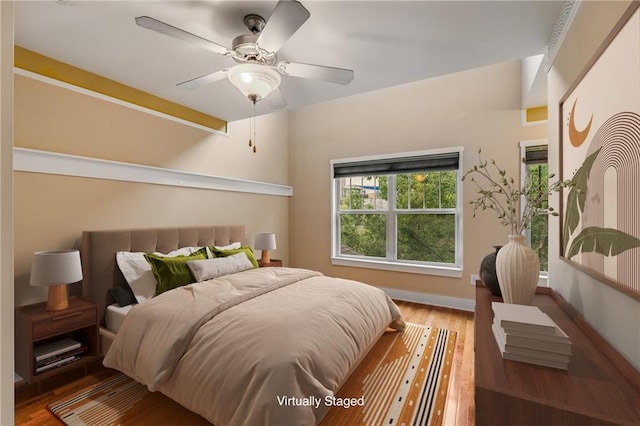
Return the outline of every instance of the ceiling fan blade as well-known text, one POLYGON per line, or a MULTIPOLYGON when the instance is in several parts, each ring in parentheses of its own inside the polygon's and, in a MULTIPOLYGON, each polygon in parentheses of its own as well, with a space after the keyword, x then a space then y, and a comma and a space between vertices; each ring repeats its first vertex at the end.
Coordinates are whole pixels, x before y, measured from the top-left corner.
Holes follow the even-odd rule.
POLYGON ((211 73, 192 79, 177 84, 177 86, 183 89, 191 90, 213 82, 221 80, 227 77, 228 69, 224 69, 213 73, 211 73))
POLYGON ((344 85, 348 84, 354 79, 354 70, 317 65, 283 61, 277 64, 278 69, 282 74, 303 78, 320 80, 344 85))
POLYGON ((136 24, 144 28, 152 30, 202 47, 222 55, 231 55, 232 53, 229 49, 216 43, 193 34, 148 16, 140 16, 135 18, 136 24))
POLYGON ((288 106, 288 105, 281 91, 277 88, 269 94, 266 98, 266 100, 269 105, 271 109, 282 109, 288 106))
POLYGON ((310 14, 308 10, 298 1, 280 0, 274 9, 259 37, 256 43, 260 49, 274 53, 278 51, 284 44, 304 23, 309 18, 310 14))

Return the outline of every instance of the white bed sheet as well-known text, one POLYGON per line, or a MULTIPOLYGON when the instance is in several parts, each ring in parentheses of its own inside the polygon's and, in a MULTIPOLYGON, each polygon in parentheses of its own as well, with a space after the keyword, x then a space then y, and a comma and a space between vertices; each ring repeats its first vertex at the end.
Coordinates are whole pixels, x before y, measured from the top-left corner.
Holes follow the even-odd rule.
POLYGON ((134 305, 130 305, 121 307, 117 304, 112 304, 107 307, 105 315, 105 322, 106 328, 114 333, 118 332, 127 314, 134 305))

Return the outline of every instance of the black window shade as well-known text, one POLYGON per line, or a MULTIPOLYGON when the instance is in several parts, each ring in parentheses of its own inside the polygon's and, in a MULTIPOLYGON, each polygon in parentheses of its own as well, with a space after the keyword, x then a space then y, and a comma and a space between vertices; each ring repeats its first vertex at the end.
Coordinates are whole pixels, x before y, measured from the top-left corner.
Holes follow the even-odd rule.
POLYGON ((418 156, 363 161, 346 163, 338 163, 333 165, 334 178, 353 176, 364 176, 418 172, 452 170, 457 170, 459 166, 459 152, 447 152, 447 153, 418 156))
POLYGON ((525 148, 525 158, 524 160, 526 164, 540 164, 548 162, 548 152, 547 145, 540 145, 536 146, 530 146, 525 148))

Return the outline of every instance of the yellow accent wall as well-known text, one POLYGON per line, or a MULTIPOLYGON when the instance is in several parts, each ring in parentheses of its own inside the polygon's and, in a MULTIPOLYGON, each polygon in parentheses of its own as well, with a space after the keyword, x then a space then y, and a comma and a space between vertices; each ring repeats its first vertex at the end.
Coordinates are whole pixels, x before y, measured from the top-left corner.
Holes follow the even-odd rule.
POLYGON ((526 121, 529 123, 541 121, 546 121, 548 118, 548 108, 545 106, 541 107, 530 108, 526 109, 526 121))
POLYGON ((118 99, 192 122, 219 131, 227 131, 227 122, 220 119, 150 94, 65 63, 15 45, 15 66, 19 68, 118 99))

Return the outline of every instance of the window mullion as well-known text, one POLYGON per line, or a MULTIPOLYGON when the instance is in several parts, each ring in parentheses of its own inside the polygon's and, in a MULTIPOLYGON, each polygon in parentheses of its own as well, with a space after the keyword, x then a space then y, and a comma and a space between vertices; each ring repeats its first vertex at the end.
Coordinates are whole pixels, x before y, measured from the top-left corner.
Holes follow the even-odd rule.
POLYGON ((388 193, 387 226, 386 238, 387 236, 386 247, 387 260, 393 261, 397 259, 397 223, 396 208, 397 182, 396 175, 388 175, 388 193))
POLYGON ((379 185, 378 176, 374 176, 373 179, 373 185, 374 189, 373 194, 373 205, 374 209, 378 209, 378 201, 379 185))
POLYGON ((438 172, 438 207, 441 208, 442 208, 442 172, 438 172))
POLYGON ((341 196, 341 192, 343 189, 343 183, 341 179, 334 179, 334 195, 333 199, 334 207, 334 220, 333 218, 335 228, 333 234, 333 246, 332 251, 333 255, 340 255, 341 251, 340 249, 341 245, 341 219, 340 214, 341 196))
MULTIPOLYGON (((411 196, 410 198, 411 190, 411 180, 410 176, 412 175, 408 175, 407 178, 407 195, 408 193, 407 200, 407 205, 404 207, 407 209, 411 209, 411 196)), ((396 177, 398 176, 396 175, 395 175, 396 177)))
POLYGON ((423 179, 421 182, 422 190, 422 196, 423 204, 422 208, 425 209, 426 207, 426 188, 425 181, 427 180, 428 172, 425 172, 423 179))

